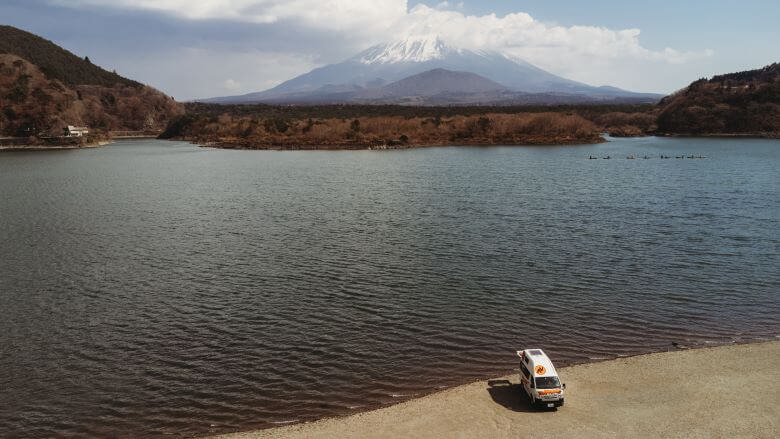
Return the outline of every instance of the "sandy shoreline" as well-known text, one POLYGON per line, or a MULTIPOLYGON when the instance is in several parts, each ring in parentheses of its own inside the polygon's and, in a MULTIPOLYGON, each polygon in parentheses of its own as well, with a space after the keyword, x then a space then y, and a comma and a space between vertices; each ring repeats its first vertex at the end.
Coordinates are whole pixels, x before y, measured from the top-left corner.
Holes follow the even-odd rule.
POLYGON ((472 383, 369 412, 276 428, 215 436, 222 439, 287 438, 397 438, 401 437, 432 438, 586 437, 599 438, 647 437, 712 438, 775 438, 780 431, 780 341, 657 353, 562 368, 558 371, 567 386, 566 406, 556 411, 532 411, 517 386, 517 375, 472 383))

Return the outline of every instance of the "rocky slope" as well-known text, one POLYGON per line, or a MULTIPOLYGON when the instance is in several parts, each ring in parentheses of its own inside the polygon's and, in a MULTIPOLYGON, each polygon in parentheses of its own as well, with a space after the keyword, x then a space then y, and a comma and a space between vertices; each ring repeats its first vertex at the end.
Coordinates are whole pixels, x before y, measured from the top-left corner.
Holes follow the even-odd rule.
POLYGON ((183 113, 183 107, 171 98, 152 88, 103 69, 38 36, 10 26, 0 26, 0 136, 46 137, 60 135, 67 125, 88 126, 92 133, 106 133, 117 130, 162 130, 172 118, 183 113))

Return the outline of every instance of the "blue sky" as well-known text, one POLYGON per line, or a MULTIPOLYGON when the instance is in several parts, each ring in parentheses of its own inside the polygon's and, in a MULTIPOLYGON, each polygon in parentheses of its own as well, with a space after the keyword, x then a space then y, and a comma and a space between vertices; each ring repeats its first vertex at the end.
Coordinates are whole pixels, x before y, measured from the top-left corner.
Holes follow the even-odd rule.
POLYGON ((81 56, 87 55, 98 64, 154 86, 181 100, 262 90, 321 65, 338 62, 376 43, 405 38, 408 34, 435 33, 451 45, 472 49, 497 50, 533 63, 556 74, 595 85, 613 85, 637 91, 672 92, 697 78, 714 74, 755 68, 780 60, 780 1, 667 1, 645 2, 609 1, 476 1, 332 0, 221 0, 218 8, 213 0, 3 0, 0 4, 0 23, 13 25, 43 36, 81 56))
MULTIPOLYGON (((780 52, 777 47, 780 43, 780 0, 721 0, 633 1, 599 0, 580 1, 574 0, 553 1, 535 0, 514 1, 482 0, 462 3, 464 11, 473 14, 497 13, 504 14, 519 11, 527 12, 539 19, 567 25, 593 25, 614 28, 638 28, 642 30, 642 43, 651 48, 675 47, 689 50, 707 47, 729 50, 731 55, 749 60, 753 59, 751 51, 744 51, 745 44, 756 45, 756 52, 765 56, 774 54, 777 59, 780 52)), ((410 5, 426 2, 410 1, 410 5)))

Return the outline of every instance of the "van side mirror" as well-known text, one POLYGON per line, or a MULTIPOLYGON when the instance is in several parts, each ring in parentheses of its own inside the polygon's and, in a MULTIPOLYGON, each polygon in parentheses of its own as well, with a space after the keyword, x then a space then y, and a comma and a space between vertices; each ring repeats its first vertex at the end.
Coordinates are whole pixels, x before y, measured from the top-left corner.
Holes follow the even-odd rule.
POLYGON ((564 382, 562 385, 563 390, 564 389, 566 388, 566 384, 564 382))

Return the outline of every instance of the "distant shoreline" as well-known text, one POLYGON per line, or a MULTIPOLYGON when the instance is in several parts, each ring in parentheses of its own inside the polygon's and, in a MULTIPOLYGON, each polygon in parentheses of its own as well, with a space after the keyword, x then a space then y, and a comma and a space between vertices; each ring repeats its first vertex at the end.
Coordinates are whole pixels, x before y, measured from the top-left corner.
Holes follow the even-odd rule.
MULTIPOLYGON (((587 139, 566 137, 552 138, 530 138, 520 142, 498 142, 471 140, 434 143, 383 144, 371 143, 346 143, 286 144, 259 144, 243 141, 206 141, 185 137, 178 137, 160 140, 185 141, 203 147, 223 149, 246 150, 300 151, 304 150, 319 151, 360 150, 397 150, 436 147, 463 146, 564 146, 592 145, 609 142, 604 136, 615 138, 668 137, 673 138, 719 138, 730 139, 735 138, 780 140, 780 133, 754 133, 750 134, 734 133, 689 134, 647 133, 646 134, 625 136, 603 133, 599 137, 587 139)), ((0 152, 7 151, 11 152, 26 151, 69 150, 95 148, 107 145, 119 140, 133 140, 158 139, 155 135, 135 135, 133 136, 113 136, 109 141, 103 140, 80 145, 0 145, 0 152)))
POLYGON ((112 131, 86 135, 82 137, 57 136, 47 137, 0 137, 0 151, 36 151, 81 149, 101 147, 116 142, 114 141, 121 140, 157 139, 162 131, 146 130, 140 130, 132 131, 127 130, 123 131, 112 131), (31 141, 41 143, 26 143, 31 141))
POLYGON ((706 133, 702 134, 668 133, 657 133, 649 134, 661 137, 688 138, 735 138, 758 139, 780 139, 780 133, 773 133, 769 132, 767 133, 706 133))
POLYGON ((677 138, 713 138, 780 139, 780 133, 748 134, 725 134, 721 133, 713 134, 680 134, 646 133, 639 135, 612 135, 608 133, 603 133, 597 138, 584 139, 567 137, 555 138, 530 138, 525 141, 515 142, 505 142, 477 141, 473 140, 431 143, 385 144, 359 143, 346 143, 290 144, 257 144, 245 141, 226 141, 220 140, 206 141, 185 137, 172 138, 166 140, 186 141, 202 147, 242 150, 317 150, 321 151, 330 150, 396 150, 435 147, 464 146, 566 146, 591 145, 610 142, 607 137, 620 138, 664 137, 677 138))
POLYGON ((92 142, 84 144, 72 145, 22 145, 0 146, 0 151, 13 151, 17 152, 22 151, 34 151, 57 150, 70 150, 83 149, 96 148, 107 145, 114 142, 102 140, 100 141, 92 142))
POLYGON ((196 140, 184 139, 170 139, 188 141, 199 146, 223 149, 250 150, 369 150, 395 150, 453 146, 566 146, 589 145, 603 143, 608 141, 602 137, 598 139, 559 139, 555 140, 541 139, 535 139, 522 142, 495 142, 461 141, 430 143, 385 144, 357 143, 311 144, 256 144, 240 142, 219 141, 211 142, 200 142, 196 140))
POLYGON ((516 374, 455 387, 371 411, 285 426, 213 436, 214 439, 308 438, 481 437, 515 438, 518 431, 526 432, 528 437, 679 437, 683 436, 712 437, 720 435, 744 437, 770 437, 780 424, 771 414, 780 403, 780 394, 765 391, 760 399, 744 389, 749 388, 764 388, 767 383, 776 386, 773 376, 780 367, 780 341, 755 341, 741 344, 697 348, 645 354, 559 368, 562 379, 567 385, 566 405, 554 412, 531 410, 516 383, 518 379, 516 374), (737 362, 725 360, 737 357, 737 362))
POLYGON ((205 143, 191 142, 200 146, 209 148, 230 149, 252 151, 364 151, 374 151, 431 148, 449 146, 561 146, 594 145, 606 142, 606 139, 601 141, 586 142, 580 141, 566 142, 512 143, 504 142, 490 143, 468 142, 438 143, 413 144, 401 145, 351 145, 347 144, 335 145, 254 145, 248 146, 229 143, 215 142, 217 143, 205 143))

